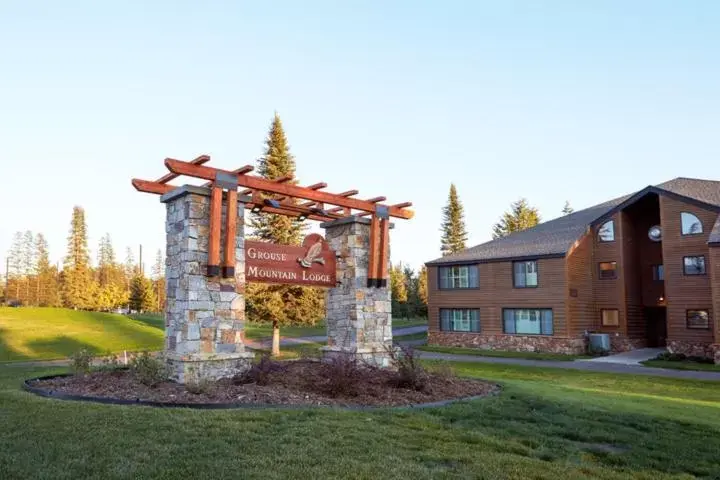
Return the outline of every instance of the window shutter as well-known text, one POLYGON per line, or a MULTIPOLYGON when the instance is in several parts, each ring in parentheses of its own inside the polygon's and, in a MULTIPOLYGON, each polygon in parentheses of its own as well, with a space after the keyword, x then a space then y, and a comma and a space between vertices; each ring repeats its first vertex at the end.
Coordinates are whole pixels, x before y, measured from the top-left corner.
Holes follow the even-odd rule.
POLYGON ((479 287, 479 282, 478 267, 477 265, 473 265, 468 267, 469 277, 469 287, 471 288, 475 288, 479 287))
POLYGON ((480 332, 480 326, 479 311, 477 310, 470 310, 470 331, 475 332, 480 332))
POLYGON ((544 335, 553 335, 553 315, 552 310, 542 310, 541 313, 542 317, 541 332, 544 335))
POLYGON ((441 309, 440 311, 441 323, 441 330, 445 331, 449 331, 451 330, 450 323, 451 311, 448 309, 441 309))
POLYGON ((514 310, 507 309, 503 311, 504 325, 504 329, 505 333, 511 334, 515 334, 515 325, 514 310))

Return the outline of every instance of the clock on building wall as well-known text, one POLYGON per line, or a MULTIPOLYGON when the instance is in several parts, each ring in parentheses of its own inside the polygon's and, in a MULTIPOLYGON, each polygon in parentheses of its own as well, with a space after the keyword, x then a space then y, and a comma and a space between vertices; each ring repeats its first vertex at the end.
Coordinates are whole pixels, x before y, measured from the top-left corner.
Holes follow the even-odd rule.
POLYGON ((658 242, 662 240, 662 230, 660 226, 656 225, 651 227, 648 231, 648 235, 649 239, 655 242, 658 242))

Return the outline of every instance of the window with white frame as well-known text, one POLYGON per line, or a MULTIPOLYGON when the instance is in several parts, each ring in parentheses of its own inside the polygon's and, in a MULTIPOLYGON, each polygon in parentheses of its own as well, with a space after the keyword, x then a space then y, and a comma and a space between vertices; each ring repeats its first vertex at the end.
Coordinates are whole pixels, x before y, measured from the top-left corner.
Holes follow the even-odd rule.
POLYGON ((480 332, 479 309, 448 309, 440 308, 441 330, 444 331, 469 332, 480 332))
POLYGON ((705 256, 687 256, 683 258, 683 270, 685 275, 705 275, 706 273, 705 256))
POLYGON ((439 267, 439 283, 441 289, 453 289, 474 288, 478 288, 479 284, 478 277, 478 265, 463 265, 461 266, 457 266, 439 267))
POLYGON ((505 334, 553 335, 553 313, 551 309, 503 309, 503 325, 505 334))

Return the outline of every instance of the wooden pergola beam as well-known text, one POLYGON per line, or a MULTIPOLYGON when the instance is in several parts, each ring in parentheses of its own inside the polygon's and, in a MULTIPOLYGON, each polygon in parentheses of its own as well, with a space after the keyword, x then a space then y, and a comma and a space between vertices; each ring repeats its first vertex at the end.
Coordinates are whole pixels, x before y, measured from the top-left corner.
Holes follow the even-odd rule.
MULTIPOLYGON (((290 176, 284 176, 276 179, 270 180, 269 181, 276 183, 284 183, 293 180, 294 177, 290 176)), ((240 192, 240 195, 249 195, 252 193, 252 189, 247 189, 240 192)), ((237 173, 238 172, 231 172, 233 173, 237 173)), ((238 173, 239 174, 243 175, 241 174, 243 173, 238 173)))
MULTIPOLYGON (((358 194, 360 192, 357 190, 350 190, 334 195, 347 198, 358 194)), ((307 207, 315 205, 321 202, 313 201, 311 202, 306 202, 299 205, 306 207, 307 207)))
MULTIPOLYGON (((258 200, 257 204, 261 206, 263 212, 297 217, 301 214, 306 215, 308 219, 324 222, 333 220, 343 217, 332 215, 324 216, 313 212, 309 209, 298 206, 293 206, 293 209, 288 209, 283 207, 277 208, 266 206, 258 200)), ((178 187, 161 183, 139 179, 133 179, 132 184, 136 190, 141 192, 162 195, 171 191, 178 187)), ((245 204, 245 209, 252 209, 257 203, 250 202, 245 204)))
MULTIPOLYGON (((405 208, 413 206, 412 202, 403 202, 401 203, 395 204, 390 207, 392 208, 405 208)), ((367 216, 372 215, 372 212, 364 212, 359 214, 359 216, 367 216)))
MULTIPOLYGON (((289 184, 279 184, 260 177, 248 175, 237 175, 238 184, 246 188, 293 197, 350 208, 367 212, 374 212, 376 204, 357 199, 342 197, 338 195, 289 184)), ((232 172, 176 160, 166 159, 165 164, 170 171, 179 175, 186 175, 207 180, 215 180, 217 173, 233 174, 232 172)), ((414 217, 414 212, 400 208, 388 206, 388 215, 399 218, 408 219, 414 217)))
MULTIPOLYGON (((246 165, 237 169, 233 170, 233 173, 238 174, 245 174, 250 172, 254 170, 254 167, 250 165, 246 165)), ((203 187, 210 187, 212 183, 214 182, 210 181, 203 184, 203 187)))
MULTIPOLYGON (((158 183, 164 184, 178 177, 180 175, 172 173, 168 173, 155 181, 158 183)), ((210 161, 211 157, 208 155, 202 155, 189 162, 195 165, 201 165, 206 163, 210 161)))

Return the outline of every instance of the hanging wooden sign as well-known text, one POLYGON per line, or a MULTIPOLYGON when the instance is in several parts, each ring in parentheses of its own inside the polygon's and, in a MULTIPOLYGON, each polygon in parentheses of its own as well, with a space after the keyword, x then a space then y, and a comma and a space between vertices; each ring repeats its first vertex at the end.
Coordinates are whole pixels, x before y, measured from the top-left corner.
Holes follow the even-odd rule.
POLYGON ((251 282, 289 284, 329 287, 336 287, 336 263, 335 252, 331 250, 323 237, 318 234, 312 234, 305 237, 302 246, 292 246, 245 240, 245 261, 246 281, 251 282))

